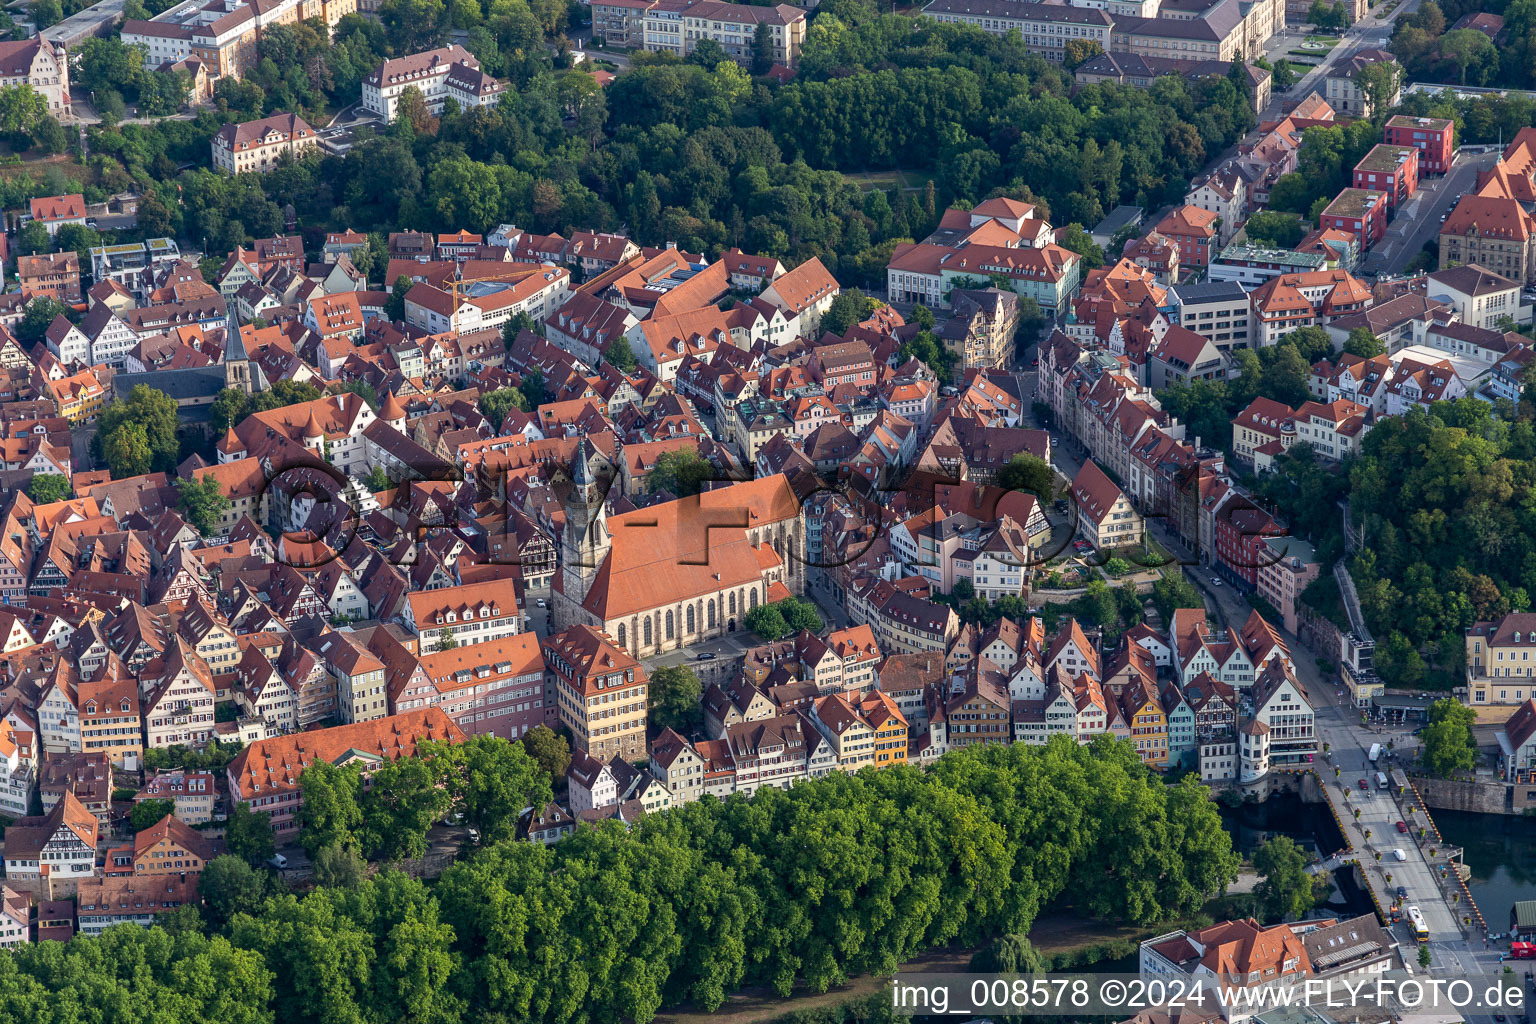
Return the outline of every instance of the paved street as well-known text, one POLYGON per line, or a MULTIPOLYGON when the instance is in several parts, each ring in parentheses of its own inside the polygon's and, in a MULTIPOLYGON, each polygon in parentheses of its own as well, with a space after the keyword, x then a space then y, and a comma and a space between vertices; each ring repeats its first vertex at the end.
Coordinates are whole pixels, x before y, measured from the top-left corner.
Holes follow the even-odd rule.
POLYGON ((1492 168, 1499 158, 1499 153, 1457 154, 1451 172, 1444 176, 1427 180, 1394 217, 1383 239, 1361 261, 1361 272, 1368 274, 1397 274, 1417 256, 1426 244, 1437 237, 1443 220, 1461 197, 1475 188, 1478 172, 1492 168))
MULTIPOLYGON (((1322 673, 1311 653, 1295 636, 1287 634, 1298 678, 1315 708, 1319 750, 1327 743, 1330 754, 1315 766, 1339 815, 1348 842, 1355 852, 1384 906, 1389 906, 1398 885, 1407 891, 1406 905, 1418 905, 1428 924, 1433 962, 1437 971, 1498 971, 1498 951, 1490 949, 1479 933, 1466 938, 1432 873, 1432 867, 1421 851, 1438 845, 1431 841, 1417 847, 1412 834, 1398 833, 1396 823, 1410 817, 1391 794, 1376 789, 1375 769, 1368 760, 1368 748, 1375 743, 1394 743, 1395 756, 1382 755, 1381 769, 1389 772, 1394 763, 1406 763, 1417 743, 1408 726, 1369 726, 1362 723, 1361 713, 1336 677, 1322 673), (1400 847, 1408 859, 1399 862, 1392 851, 1400 847), (1334 781, 1332 766, 1340 767, 1340 777, 1334 781), (1359 790, 1360 779, 1366 779, 1369 790, 1359 790), (1357 823, 1352 814, 1356 807, 1362 812, 1357 823)), ((1231 584, 1214 584, 1214 574, 1198 564, 1186 564, 1186 575, 1201 592, 1214 621, 1230 631, 1240 628, 1253 609, 1231 584)), ((1071 479, 1081 466, 1082 455, 1063 442, 1053 445, 1053 462, 1058 471, 1071 479)), ((1193 563, 1193 553, 1154 520, 1150 525, 1152 536, 1173 555, 1193 563)), ((1411 957, 1414 938, 1404 923, 1395 930, 1411 957)))

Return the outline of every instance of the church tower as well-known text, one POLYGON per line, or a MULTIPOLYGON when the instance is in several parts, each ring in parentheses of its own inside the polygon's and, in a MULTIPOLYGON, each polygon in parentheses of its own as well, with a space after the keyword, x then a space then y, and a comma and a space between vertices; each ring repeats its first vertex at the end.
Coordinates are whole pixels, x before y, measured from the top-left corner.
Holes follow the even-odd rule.
POLYGON ((227 341, 223 356, 225 375, 225 387, 236 389, 248 395, 253 393, 249 357, 238 329, 232 323, 227 333, 227 341))
MULTIPOLYGON (((579 606, 585 599, 598 572, 611 547, 611 537, 606 526, 605 490, 592 473, 588 448, 584 439, 579 442, 572 468, 572 487, 565 501, 565 523, 561 537, 560 556, 564 599, 579 606)), ((568 623, 557 623, 561 628, 568 623)))

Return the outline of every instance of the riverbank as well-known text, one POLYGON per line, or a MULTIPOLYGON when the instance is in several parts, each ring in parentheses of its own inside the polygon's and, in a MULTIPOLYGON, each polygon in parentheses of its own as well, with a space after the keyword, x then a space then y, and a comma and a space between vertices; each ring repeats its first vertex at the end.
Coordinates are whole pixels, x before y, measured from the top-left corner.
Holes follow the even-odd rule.
MULTIPOLYGON (((1092 967, 1097 970, 1134 972, 1140 941, 1170 930, 1223 919, 1242 907, 1247 894, 1237 893, 1219 896, 1207 902, 1198 918, 1147 926, 1091 920, 1070 912, 1046 910, 1028 934, 1029 941, 1054 970, 1074 970, 1092 967)), ((767 1024, 791 1013, 825 1009, 870 996, 889 985, 889 976, 873 974, 850 979, 849 983, 820 994, 801 989, 785 999, 778 996, 767 986, 739 990, 713 1013, 686 1008, 657 1013, 656 1024, 767 1024)), ((925 953, 899 966, 898 972, 924 974, 965 972, 977 948, 949 947, 925 953)))
MULTIPOLYGON (((1227 893, 1209 900, 1196 917, 1147 926, 1093 920, 1077 913, 1069 906, 1059 904, 1043 911, 1028 934, 1029 941, 1053 970, 1135 971, 1140 941, 1177 928, 1192 927, 1248 914, 1254 878, 1249 872, 1227 893)), ((874 995, 888 985, 888 975, 872 974, 851 979, 847 984, 820 994, 802 988, 783 999, 766 986, 739 990, 713 1013, 683 1007, 657 1014, 658 1024, 768 1024, 794 1012, 824 1010, 874 995)), ((1280 793, 1262 802, 1220 808, 1223 826, 1232 837, 1234 848, 1247 856, 1257 844, 1275 835, 1287 835, 1308 849, 1336 850, 1342 840, 1325 804, 1306 804, 1297 793, 1280 793)), ((927 952, 899 966, 902 973, 946 973, 966 971, 976 948, 949 947, 927 952)), ((1337 914, 1369 912, 1368 900, 1358 888, 1345 882, 1327 909, 1337 914)))
POLYGON ((1470 870, 1467 887, 1494 932, 1507 931, 1510 911, 1515 902, 1536 899, 1536 818, 1494 815, 1457 811, 1435 811, 1434 819, 1445 842, 1462 848, 1464 862, 1470 870))

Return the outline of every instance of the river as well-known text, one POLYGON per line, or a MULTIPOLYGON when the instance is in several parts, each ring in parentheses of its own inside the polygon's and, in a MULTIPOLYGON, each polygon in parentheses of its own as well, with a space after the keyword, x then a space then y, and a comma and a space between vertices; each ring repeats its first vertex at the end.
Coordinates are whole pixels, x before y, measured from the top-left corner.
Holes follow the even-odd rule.
MULTIPOLYGON (((1246 803, 1234 809, 1219 803, 1223 826, 1232 837, 1234 848, 1246 857, 1261 843, 1277 835, 1286 835, 1305 849, 1325 857, 1344 847, 1345 840, 1325 803, 1305 803, 1298 794, 1275 794, 1262 803, 1246 803)), ((1352 871, 1335 872, 1336 889, 1330 902, 1319 908, 1341 917, 1373 912, 1373 905, 1368 894, 1356 884, 1352 871)))
POLYGON ((1468 888, 1492 930, 1499 933, 1507 930, 1510 912, 1515 901, 1536 899, 1536 818, 1519 817, 1438 810, 1432 810, 1433 817, 1446 843, 1463 847, 1465 861, 1471 870, 1468 888))

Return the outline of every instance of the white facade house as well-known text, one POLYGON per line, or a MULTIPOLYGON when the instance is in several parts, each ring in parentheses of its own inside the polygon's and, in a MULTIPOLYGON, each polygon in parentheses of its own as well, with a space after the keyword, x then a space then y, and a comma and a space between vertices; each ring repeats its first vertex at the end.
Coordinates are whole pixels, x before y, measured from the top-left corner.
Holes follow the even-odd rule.
POLYGON ((408 88, 415 88, 422 96, 428 110, 434 114, 441 113, 447 101, 452 100, 463 108, 495 105, 504 89, 504 85, 482 71, 476 57, 457 44, 382 62, 362 83, 361 96, 364 107, 387 122, 393 122, 397 114, 400 97, 408 88))

